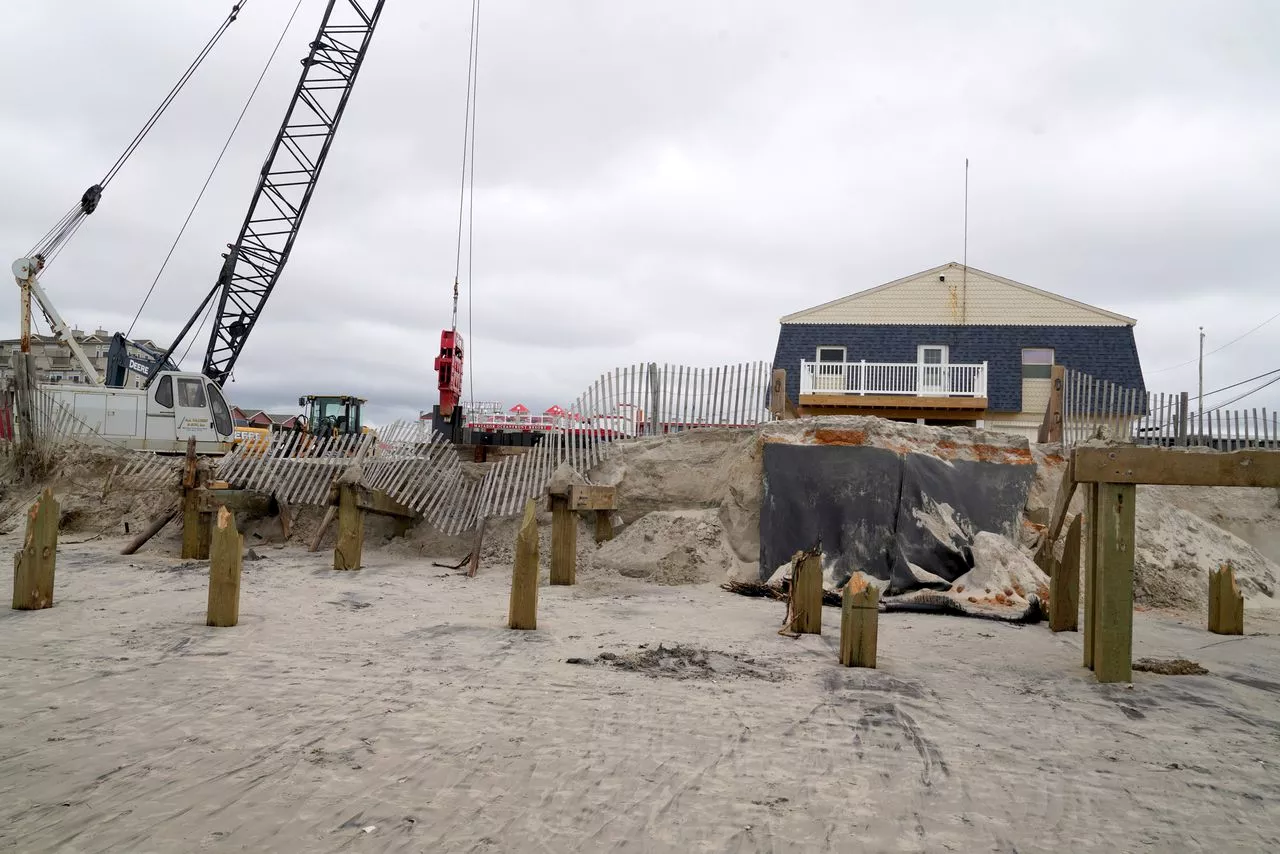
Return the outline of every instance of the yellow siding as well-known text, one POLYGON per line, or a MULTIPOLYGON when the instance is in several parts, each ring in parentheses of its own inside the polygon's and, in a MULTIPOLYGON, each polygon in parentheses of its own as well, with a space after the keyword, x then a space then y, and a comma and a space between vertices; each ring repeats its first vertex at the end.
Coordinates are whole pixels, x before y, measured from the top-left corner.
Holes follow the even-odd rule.
POLYGON ((1041 422, 1050 400, 1052 388, 1052 379, 1022 379, 1022 417, 1015 419, 1020 421, 1034 419, 1037 424, 1041 422))
POLYGON ((1128 324, 1129 319, 971 268, 966 273, 961 265, 950 264, 783 318, 783 323, 930 324, 1017 325, 1059 325, 1120 326, 1128 324))

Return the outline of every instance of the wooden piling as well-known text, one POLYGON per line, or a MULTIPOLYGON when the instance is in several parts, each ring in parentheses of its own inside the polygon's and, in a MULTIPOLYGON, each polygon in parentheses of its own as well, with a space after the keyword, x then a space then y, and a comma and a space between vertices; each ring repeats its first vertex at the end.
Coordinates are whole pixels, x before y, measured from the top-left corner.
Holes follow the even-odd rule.
POLYGON ((539 547, 536 517, 536 502, 531 498, 526 503, 521 525, 517 536, 513 571, 508 624, 510 629, 527 630, 536 630, 536 618, 538 591, 539 547))
POLYGON ((1098 483, 1089 483, 1084 486, 1086 498, 1086 517, 1088 521, 1088 535, 1083 539, 1084 588, 1083 666, 1094 669, 1094 644, 1096 637, 1096 606, 1098 538, 1098 483))
POLYGON ((576 514, 571 510, 568 495, 551 494, 550 499, 552 514, 552 526, 550 580, 551 585, 573 585, 576 581, 576 557, 577 523, 576 514))
POLYGON ((1132 484, 1099 483, 1097 504, 1098 550, 1096 559, 1095 620, 1093 665, 1098 682, 1131 682, 1133 603, 1133 585, 1136 487, 1132 484))
POLYGON ((1209 574, 1209 595, 1208 630, 1213 633, 1228 635, 1243 635, 1243 624, 1244 610, 1243 595, 1236 584, 1232 567, 1228 564, 1209 574))
POLYGON ((358 505, 356 484, 342 483, 339 487, 338 526, 338 539, 334 552, 334 570, 356 570, 361 568, 363 537, 363 512, 358 505))
POLYGON ((233 514, 224 507, 218 511, 216 524, 213 528, 210 555, 210 570, 206 625, 216 627, 231 627, 237 625, 243 550, 243 537, 238 533, 233 514))
POLYGON ((878 590, 861 572, 854 574, 844 588, 842 598, 840 649, 840 663, 847 667, 862 667, 875 668, 878 636, 878 590))
POLYGON ((29 510, 23 546, 14 556, 13 608, 20 610, 36 610, 51 607, 53 602, 57 541, 60 508, 50 489, 46 488, 29 510))
POLYGON ((606 510, 594 510, 595 518, 595 542, 598 544, 612 540, 614 536, 614 530, 612 518, 612 511, 606 510))
POLYGON ((1049 627, 1052 632, 1078 631, 1078 623, 1082 519, 1078 514, 1068 529, 1061 561, 1053 561, 1050 591, 1050 602, 1049 627))
POLYGON ((791 588, 792 630, 797 633, 821 634, 823 589, 822 582, 821 551, 816 548, 807 552, 798 553, 793 559, 793 570, 791 588))
POLYGON ((205 560, 209 555, 210 533, 212 514, 202 511, 199 490, 201 486, 201 474, 195 450, 196 439, 192 436, 188 441, 182 486, 183 533, 181 555, 183 559, 205 560))

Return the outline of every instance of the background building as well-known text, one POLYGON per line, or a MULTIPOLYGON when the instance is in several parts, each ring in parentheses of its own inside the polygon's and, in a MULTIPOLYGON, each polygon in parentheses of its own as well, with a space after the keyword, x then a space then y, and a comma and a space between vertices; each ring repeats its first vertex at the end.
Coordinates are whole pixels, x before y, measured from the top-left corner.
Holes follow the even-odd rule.
POLYGON ((787 395, 806 414, 865 414, 901 420, 982 426, 1035 436, 1049 399, 1052 366, 1061 365, 1132 389, 1145 389, 1133 331, 1136 320, 957 263, 950 263, 783 317, 773 367, 787 370, 787 395))
MULTIPOLYGON (((72 334, 94 366, 99 377, 107 377, 109 372, 116 375, 115 387, 140 387, 156 358, 164 351, 149 339, 129 341, 100 328, 89 333, 73 328, 72 334)), ((72 354, 69 346, 52 335, 33 335, 31 337, 31 352, 35 356, 37 377, 39 382, 92 384, 95 380, 86 376, 72 354)), ((10 355, 20 351, 21 339, 0 340, 0 347, 5 355, 0 360, 0 388, 6 387, 12 375, 10 355)))

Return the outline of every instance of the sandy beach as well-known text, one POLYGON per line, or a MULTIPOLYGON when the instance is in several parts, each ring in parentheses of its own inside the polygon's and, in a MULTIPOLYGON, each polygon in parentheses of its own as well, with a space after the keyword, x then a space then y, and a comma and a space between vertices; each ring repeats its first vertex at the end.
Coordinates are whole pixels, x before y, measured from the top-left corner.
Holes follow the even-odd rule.
POLYGON ((334 572, 328 551, 265 547, 262 560, 245 562, 239 627, 205 628, 207 565, 154 554, 119 557, 117 543, 99 540, 60 547, 55 608, 34 612, 0 611, 3 677, 0 689, 0 848, 17 851, 395 851, 696 852, 961 851, 1259 851, 1280 849, 1280 620, 1250 613, 1243 638, 1211 636, 1192 614, 1141 612, 1136 619, 1134 657, 1191 658, 1211 671, 1198 677, 1135 673, 1134 685, 1099 685, 1081 665, 1081 635, 952 616, 882 614, 879 670, 845 669, 837 664, 838 611, 826 609, 826 634, 792 639, 778 635, 784 603, 734 596, 711 584, 663 586, 587 570, 574 588, 542 586, 538 630, 520 633, 504 628, 510 566, 487 564, 473 580, 423 560, 368 549, 363 571, 334 572))

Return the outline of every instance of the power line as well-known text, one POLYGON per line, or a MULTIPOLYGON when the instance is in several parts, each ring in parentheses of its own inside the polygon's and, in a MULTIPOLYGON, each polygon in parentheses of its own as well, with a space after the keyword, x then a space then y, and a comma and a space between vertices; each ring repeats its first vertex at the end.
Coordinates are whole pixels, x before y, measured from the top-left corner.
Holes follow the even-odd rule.
POLYGON ((1280 373, 1280 367, 1254 377, 1205 393, 1206 396, 1211 395, 1240 386, 1271 375, 1276 373, 1280 373))
POLYGON ((1231 405, 1260 391, 1280 381, 1280 375, 1263 384, 1240 395, 1234 398, 1204 411, 1207 413, 1219 410, 1231 405))
MULTIPOLYGON (((1256 326, 1236 338, 1217 348, 1205 354, 1205 357, 1218 353, 1257 331, 1270 323, 1280 317, 1280 312, 1277 312, 1256 326)), ((1154 371, 1149 372, 1150 376, 1190 365, 1197 362, 1199 358, 1188 360, 1188 361, 1154 371)))
POLYGON ((129 338, 144 309, 174 253, 223 158, 240 126, 299 10, 302 0, 298 0, 279 37, 250 94, 220 151, 197 196, 156 274, 124 337, 129 338))

